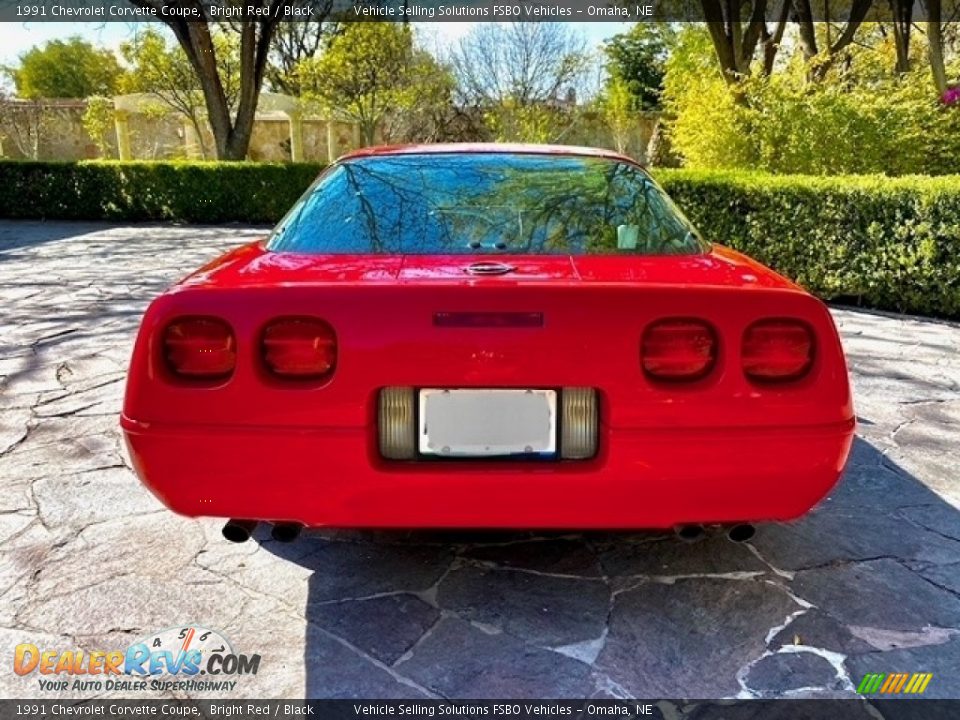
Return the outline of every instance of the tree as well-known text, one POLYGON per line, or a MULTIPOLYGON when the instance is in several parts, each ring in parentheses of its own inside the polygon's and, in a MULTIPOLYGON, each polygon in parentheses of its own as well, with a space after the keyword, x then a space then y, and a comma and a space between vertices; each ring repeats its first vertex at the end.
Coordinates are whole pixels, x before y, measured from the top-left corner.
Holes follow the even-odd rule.
POLYGON ((266 70, 266 82, 273 91, 299 97, 302 91, 297 69, 301 62, 316 55, 326 48, 333 37, 342 29, 341 24, 327 20, 332 4, 332 0, 314 0, 315 16, 309 20, 282 23, 277 26, 271 48, 269 63, 266 70))
MULTIPOLYGON (((131 40, 122 44, 120 50, 123 57, 132 67, 132 71, 120 86, 127 93, 153 93, 167 107, 184 116, 195 130, 203 158, 209 155, 204 132, 205 100, 202 86, 198 76, 182 48, 176 45, 169 45, 161 33, 153 29, 148 29, 131 40)), ((218 56, 218 70, 227 106, 232 109, 236 106, 240 83, 240 62, 236 36, 217 31, 211 37, 218 56)))
POLYGON ((582 35, 563 23, 515 22, 511 23, 477 23, 451 53, 451 65, 456 78, 460 105, 481 111, 488 130, 497 140, 539 142, 559 140, 574 123, 577 93, 584 82, 590 62, 582 35))
POLYGON ((82 117, 82 123, 84 128, 93 141, 102 157, 107 157, 109 150, 109 144, 106 138, 108 133, 114 126, 114 104, 112 99, 99 96, 94 96, 87 99, 87 106, 82 117))
POLYGON ((407 90, 402 94, 394 111, 388 112, 382 125, 383 139, 387 142, 431 142, 452 141, 462 139, 467 119, 454 104, 455 80, 450 70, 439 62, 426 50, 415 48, 411 59, 409 72, 413 81, 406 81, 407 90))
POLYGON ((318 102, 326 111, 358 123, 365 144, 374 144, 377 128, 394 112, 414 112, 425 102, 442 102, 449 97, 452 89, 449 76, 428 53, 415 49, 411 29, 401 24, 386 22, 359 22, 348 24, 321 56, 303 61, 298 71, 304 98, 318 102))
POLYGON ((811 0, 790 0, 792 7, 791 13, 798 26, 799 43, 805 58, 810 66, 810 80, 820 80, 825 76, 841 53, 852 45, 863 22, 866 18, 873 4, 873 0, 851 0, 848 10, 844 5, 840 5, 841 9, 846 9, 846 21, 835 35, 830 19, 829 4, 823 7, 822 14, 828 22, 822 23, 825 29, 822 50, 818 41, 814 16, 811 0))
POLYGON ((607 71, 612 81, 621 85, 617 91, 625 90, 633 100, 633 108, 638 109, 654 109, 659 107, 665 63, 675 32, 669 23, 638 22, 627 32, 615 35, 604 44, 603 49, 607 59, 607 71))
POLYGON ((626 151, 629 135, 635 119, 636 99, 628 82, 618 77, 613 77, 607 84, 599 101, 599 107, 603 117, 612 134, 617 151, 621 153, 626 151))
POLYGON ((44 136, 48 133, 52 117, 41 102, 37 100, 17 100, 0 93, 0 127, 5 133, 0 137, 0 141, 11 140, 16 147, 21 156, 35 160, 40 159, 40 146, 44 136))
POLYGON ((523 106, 557 100, 581 81, 588 64, 585 43, 581 35, 563 23, 515 22, 511 23, 477 23, 453 51, 451 61, 461 98, 465 103, 482 107, 499 105, 509 100, 523 106))
MULTIPOLYGON (((809 75, 809 64, 800 51, 771 76, 754 76, 740 80, 737 94, 731 93, 716 71, 710 72, 710 40, 695 26, 685 30, 668 64, 664 89, 673 146, 691 168, 748 168, 779 173, 828 174, 846 173, 933 174, 956 172, 956 158, 960 152, 960 115, 934 101, 927 68, 922 67, 923 39, 918 35, 912 44, 912 69, 904 73, 894 72, 899 50, 890 28, 871 23, 863 28, 856 43, 844 50, 843 62, 835 63, 813 83, 809 75)), ((947 68, 959 70, 950 60, 947 68)))
POLYGON ((145 8, 167 25, 176 37, 198 79, 203 95, 208 119, 215 141, 218 158, 222 160, 244 160, 249 147, 257 106, 276 26, 283 20, 291 20, 296 0, 247 0, 239 17, 218 24, 222 31, 238 49, 239 67, 236 103, 231 103, 223 71, 225 63, 216 45, 209 10, 205 0, 128 0, 134 5, 145 8), (188 13, 194 13, 195 17, 184 17, 188 13))
POLYGON ((10 71, 19 97, 27 99, 50 98, 84 98, 94 95, 115 95, 118 82, 123 72, 116 57, 111 51, 97 48, 76 35, 66 40, 53 40, 40 47, 35 47, 20 56, 20 65, 10 71))

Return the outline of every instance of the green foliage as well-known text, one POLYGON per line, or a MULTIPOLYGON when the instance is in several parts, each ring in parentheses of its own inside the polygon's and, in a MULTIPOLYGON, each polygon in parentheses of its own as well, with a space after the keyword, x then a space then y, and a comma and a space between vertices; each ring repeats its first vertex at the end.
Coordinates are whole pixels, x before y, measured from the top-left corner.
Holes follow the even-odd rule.
POLYGON ((0 161, 0 217, 10 218, 89 219, 136 221, 175 221, 205 223, 237 222, 274 223, 288 210, 322 169, 321 165, 217 162, 124 162, 102 161, 62 163, 0 161))
POLYGON ((778 176, 756 173, 686 170, 658 170, 656 177, 708 240, 731 246, 766 264, 825 299, 836 299, 881 309, 960 318, 960 176, 887 178, 880 176, 813 177, 809 176, 778 176))
POLYGON ((564 118, 559 111, 544 104, 523 104, 512 98, 507 98, 499 104, 488 109, 483 116, 484 123, 496 142, 547 143, 554 142, 562 131, 564 118))
POLYGON ((20 65, 10 71, 16 87, 17 96, 28 99, 47 98, 84 98, 94 95, 114 95, 123 72, 113 52, 95 47, 78 36, 64 40, 53 40, 40 47, 35 47, 20 56, 20 65))
POLYGON ((443 102, 449 99, 452 89, 450 75, 430 55, 415 48, 411 28, 397 23, 377 22, 348 23, 341 33, 332 38, 329 48, 319 56, 305 60, 298 65, 298 77, 304 99, 318 103, 327 112, 358 123, 366 144, 374 144, 377 129, 389 114, 421 111, 423 102, 443 102))
POLYGON ((758 72, 730 88, 717 71, 706 31, 696 26, 683 30, 676 49, 667 63, 664 102, 672 118, 670 133, 673 148, 683 159, 686 167, 709 169, 753 169, 779 173, 822 174, 947 174, 960 172, 960 108, 942 106, 934 92, 927 69, 918 61, 913 71, 898 75, 890 72, 896 58, 892 41, 878 40, 873 47, 849 50, 842 60, 823 57, 809 63, 797 55, 770 77, 758 72))
POLYGON ((651 22, 637 22, 626 32, 615 35, 604 44, 603 50, 607 58, 607 71, 612 82, 624 87, 633 101, 633 108, 647 110, 659 108, 666 60, 669 50, 675 39, 675 32, 669 23, 651 22))
POLYGON ((636 116, 634 99, 629 88, 628 83, 618 78, 611 78, 598 99, 598 107, 605 122, 610 129, 618 152, 625 152, 630 131, 634 124, 636 116))
POLYGON ((109 98, 94 96, 87 99, 87 106, 82 118, 83 127, 96 145, 102 157, 106 157, 109 152, 109 145, 106 139, 107 134, 114 126, 114 102, 109 98))

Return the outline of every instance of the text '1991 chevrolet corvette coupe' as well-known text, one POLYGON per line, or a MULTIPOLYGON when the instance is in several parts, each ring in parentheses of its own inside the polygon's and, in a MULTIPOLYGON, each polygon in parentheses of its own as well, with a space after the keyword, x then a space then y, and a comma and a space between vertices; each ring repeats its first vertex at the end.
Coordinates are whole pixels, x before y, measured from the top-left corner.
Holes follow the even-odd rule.
POLYGON ((613 152, 567 147, 490 145, 440 145, 368 149, 346 156, 324 171, 266 240, 234 250, 184 279, 152 302, 143 319, 129 373, 122 423, 135 468, 146 485, 176 512, 296 525, 344 527, 655 528, 791 519, 805 513, 829 491, 841 474, 854 433, 854 414, 843 352, 830 314, 821 302, 764 266, 732 250, 705 242, 641 166, 613 152))

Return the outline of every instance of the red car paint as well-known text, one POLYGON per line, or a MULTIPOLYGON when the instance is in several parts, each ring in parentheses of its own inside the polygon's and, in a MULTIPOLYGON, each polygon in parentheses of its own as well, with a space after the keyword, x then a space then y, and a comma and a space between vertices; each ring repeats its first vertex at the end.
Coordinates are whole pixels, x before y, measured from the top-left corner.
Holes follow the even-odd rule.
MULTIPOLYGON (((799 287, 743 255, 717 245, 703 255, 630 256, 496 255, 517 269, 508 275, 476 277, 463 272, 483 255, 325 255, 270 252, 257 242, 234 250, 181 281, 149 305, 131 361, 122 424, 135 467, 143 482, 171 509, 187 515, 299 522, 309 526, 362 527, 665 528, 681 524, 787 520, 805 513, 833 487, 843 470, 854 432, 854 413, 842 348, 827 307, 799 287), (520 460, 388 461, 379 456, 377 440, 377 392, 387 386, 487 388, 593 387, 598 390, 600 414, 598 453, 593 459, 546 462, 520 460), (337 370, 322 381, 283 382, 266 371, 258 342, 265 326, 279 316, 321 317, 337 332, 337 370), (229 322, 236 337, 237 365, 229 380, 199 385, 171 376, 159 346, 169 321, 182 316, 213 316, 229 322), (657 382, 644 375, 638 352, 645 328, 660 319, 697 318, 712 326, 719 342, 715 365, 705 378, 682 384, 657 382), (799 380, 778 385, 753 384, 743 375, 740 342, 751 323, 770 318, 800 318, 814 333, 816 350, 811 370, 799 380), (436 324, 437 313, 540 313, 545 321, 512 328, 436 324)), ((366 149, 357 154, 420 152, 484 152, 484 146, 366 149)), ((524 147, 523 152, 582 154, 582 149, 524 147)))

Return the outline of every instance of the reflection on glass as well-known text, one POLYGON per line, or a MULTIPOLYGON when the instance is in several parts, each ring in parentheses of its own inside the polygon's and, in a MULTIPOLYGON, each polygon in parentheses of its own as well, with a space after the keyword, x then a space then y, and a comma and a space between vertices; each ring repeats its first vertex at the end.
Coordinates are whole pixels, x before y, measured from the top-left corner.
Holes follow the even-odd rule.
POLYGON ((696 254, 704 252, 707 246, 660 188, 637 166, 601 157, 500 153, 439 153, 364 157, 346 161, 326 171, 274 230, 268 245, 270 250, 329 254, 348 253, 453 254, 504 253, 529 254, 696 254))

